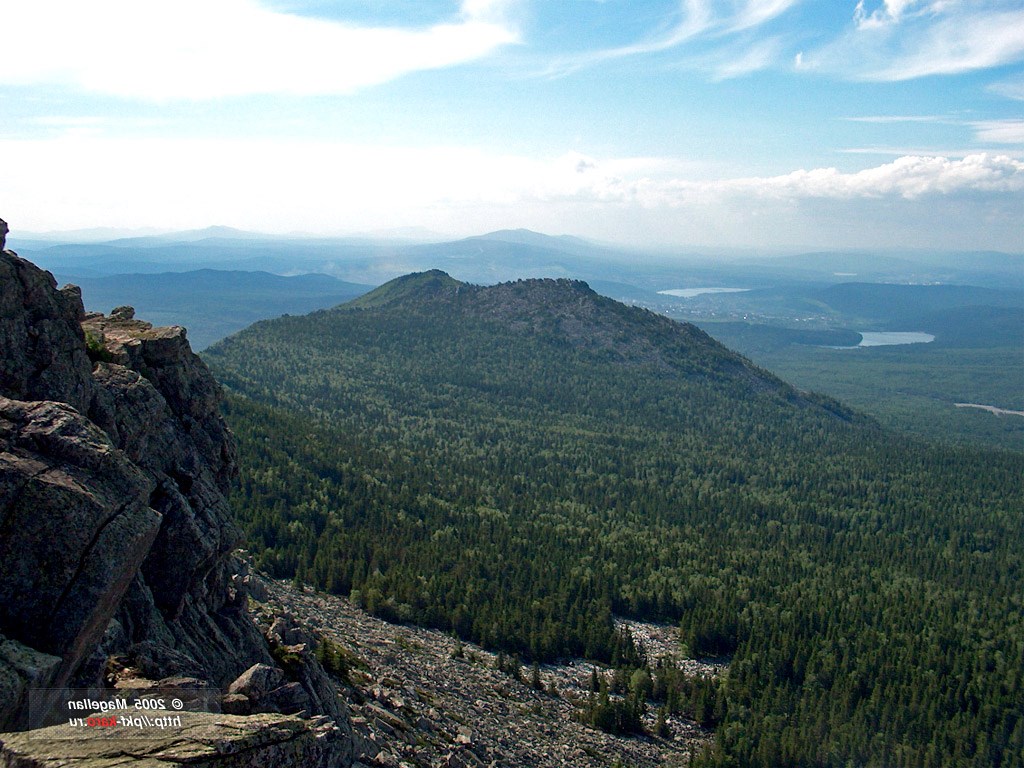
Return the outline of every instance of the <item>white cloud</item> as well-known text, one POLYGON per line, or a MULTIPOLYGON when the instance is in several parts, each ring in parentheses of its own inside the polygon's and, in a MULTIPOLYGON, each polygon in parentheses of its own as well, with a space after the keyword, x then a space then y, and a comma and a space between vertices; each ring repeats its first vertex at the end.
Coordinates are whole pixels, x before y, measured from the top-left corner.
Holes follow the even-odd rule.
POLYGON ((729 31, 739 31, 759 26, 781 15, 797 4, 798 0, 748 0, 738 11, 735 15, 728 19, 726 26, 729 31))
POLYGON ((841 148, 836 151, 844 154, 863 155, 889 156, 898 157, 910 156, 933 157, 937 156, 949 158, 962 159, 972 155, 986 153, 991 155, 1008 156, 1014 159, 1024 159, 1024 148, 1018 149, 1011 149, 1004 147, 997 149, 979 149, 978 147, 954 149, 947 148, 939 149, 932 147, 927 148, 907 146, 877 146, 841 148))
MULTIPOLYGON (((557 61, 550 67, 550 71, 559 73, 570 72, 608 60, 658 53, 698 41, 708 41, 713 44, 722 39, 759 27, 783 14, 802 0, 747 0, 740 2, 733 0, 680 0, 678 13, 664 31, 641 39, 631 44, 595 51, 557 61)), ((766 65, 763 59, 768 44, 755 44, 758 53, 730 57, 735 66, 716 65, 711 68, 723 79, 759 69, 766 65)), ((701 61, 696 60, 698 67, 705 68, 701 61)), ((716 58, 725 60, 721 52, 716 58)))
POLYGON ((457 17, 423 28, 362 27, 273 11, 256 0, 189 0, 141 2, 137 0, 36 0, 4 3, 4 54, 0 59, 0 83, 22 85, 59 84, 124 97, 154 100, 203 99, 252 94, 341 94, 390 80, 414 71, 445 67, 475 60, 518 40, 509 18, 510 3, 504 0, 465 0, 457 17))
POLYGON ((1007 156, 978 153, 955 159, 932 156, 903 156, 889 163, 853 172, 842 172, 835 168, 802 169, 778 176, 694 181, 676 178, 654 178, 623 173, 621 166, 613 173, 607 164, 591 159, 588 164, 589 178, 578 183, 574 194, 589 190, 602 199, 614 198, 650 206, 685 206, 711 198, 776 199, 821 199, 842 200, 887 198, 908 200, 975 193, 1014 194, 1024 191, 1024 162, 1007 156))
MULTIPOLYGON (((843 121, 882 124, 917 123, 963 126, 974 130, 975 140, 980 144, 1024 144, 1024 119, 1014 118, 970 121, 956 118, 931 115, 876 115, 872 116, 856 116, 843 118, 843 121)), ((946 152, 930 152, 927 154, 951 154, 946 152)), ((959 152, 954 154, 963 155, 971 152, 959 152)))
POLYGON ((712 68, 715 80, 724 80, 738 77, 767 68, 780 58, 781 46, 778 40, 774 38, 746 45, 739 53, 734 55, 730 52, 719 61, 714 64, 712 68))
POLYGON ((1002 120, 996 120, 978 121, 971 123, 976 132, 976 140, 983 142, 1014 144, 1024 144, 1024 119, 1006 119, 1002 120))
POLYGON ((854 80, 883 81, 899 81, 934 75, 948 75, 1002 66, 1024 60, 1024 10, 1018 0, 931 0, 890 0, 869 13, 862 0, 856 7, 853 27, 847 34, 804 58, 807 68, 838 73, 854 80))
POLYGON ((1024 76, 1013 77, 994 83, 989 86, 988 90, 999 95, 1015 100, 1024 101, 1024 76))
POLYGON ((697 37, 714 25, 715 19, 712 10, 712 3, 707 0, 682 0, 680 4, 679 18, 664 32, 644 38, 628 45, 600 50, 556 62, 552 69, 559 71, 571 71, 606 60, 655 53, 671 49, 697 37))
POLYGON ((851 173, 843 173, 834 168, 802 170, 776 177, 737 180, 723 183, 726 190, 769 196, 844 199, 893 197, 913 200, 921 197, 951 195, 966 193, 1024 193, 1024 162, 1000 155, 976 154, 959 159, 941 157, 905 156, 883 165, 851 173))
MULTIPOLYGON (((855 8, 854 19, 859 29, 867 29, 876 28, 898 23, 908 9, 921 5, 920 0, 885 0, 882 6, 869 13, 865 9, 864 0, 860 0, 855 8)), ((925 12, 933 11, 943 3, 926 3, 925 12)))
POLYGON ((866 116, 855 116, 843 118, 845 121, 882 124, 907 123, 944 123, 951 122, 950 119, 932 115, 870 115, 866 116))

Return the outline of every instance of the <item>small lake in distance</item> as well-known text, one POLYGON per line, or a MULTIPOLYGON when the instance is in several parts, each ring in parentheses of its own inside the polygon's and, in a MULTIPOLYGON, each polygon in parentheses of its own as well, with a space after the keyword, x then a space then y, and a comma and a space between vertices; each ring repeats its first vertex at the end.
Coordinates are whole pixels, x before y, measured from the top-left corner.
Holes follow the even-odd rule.
POLYGON ((935 340, 935 335, 922 332, 879 332, 861 331, 862 340, 859 344, 850 346, 826 345, 830 349, 846 350, 872 347, 929 343, 935 340))
POLYGON ((935 335, 921 332, 866 332, 861 332, 862 340, 857 347, 867 347, 929 343, 935 340, 935 335))

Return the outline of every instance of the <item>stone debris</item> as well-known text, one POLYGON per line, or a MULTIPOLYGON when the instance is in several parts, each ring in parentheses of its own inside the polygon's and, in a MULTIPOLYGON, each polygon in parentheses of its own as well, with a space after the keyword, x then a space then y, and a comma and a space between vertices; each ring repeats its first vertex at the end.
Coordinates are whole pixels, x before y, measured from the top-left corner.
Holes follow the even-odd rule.
POLYGON ((695 659, 685 658, 680 654, 678 628, 673 625, 648 623, 618 618, 615 621, 617 627, 627 629, 637 645, 643 647, 647 655, 649 665, 654 667, 659 660, 670 663, 680 668, 690 677, 717 677, 727 669, 729 662, 725 659, 695 659))
MULTIPOLYGON (((366 614, 346 599, 295 588, 289 583, 261 579, 255 590, 268 597, 264 609, 280 615, 300 616, 314 634, 322 634, 345 649, 355 661, 343 693, 350 703, 354 768, 564 768, 605 768, 617 762, 636 768, 685 764, 689 756, 708 743, 712 733, 676 715, 667 719, 672 737, 616 737, 588 727, 572 719, 579 703, 585 699, 593 664, 581 661, 539 667, 545 691, 538 691, 529 685, 531 669, 524 666, 518 680, 496 669, 497 655, 438 631, 388 623, 366 614)), ((679 659, 672 635, 675 628, 623 621, 652 658, 669 657, 695 674, 719 674, 725 664, 679 659)), ((645 723, 652 732, 657 709, 651 705, 645 723)))

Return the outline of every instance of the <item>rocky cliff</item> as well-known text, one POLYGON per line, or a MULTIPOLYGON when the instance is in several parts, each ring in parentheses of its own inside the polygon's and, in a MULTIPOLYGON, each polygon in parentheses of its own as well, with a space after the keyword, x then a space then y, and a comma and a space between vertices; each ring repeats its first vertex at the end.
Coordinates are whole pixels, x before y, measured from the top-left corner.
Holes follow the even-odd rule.
MULTIPOLYGON (((130 307, 120 307, 107 316, 85 313, 77 287, 58 289, 52 276, 4 248, 8 225, 0 221, 0 706, 0 731, 24 726, 25 697, 29 688, 94 687, 110 683, 110 662, 152 681, 183 674, 224 689, 254 665, 276 668, 266 636, 247 613, 246 568, 231 555, 239 540, 224 496, 236 472, 233 443, 219 413, 220 389, 201 360, 192 352, 183 327, 157 328, 135 319, 130 307)), ((348 717, 309 650, 302 647, 302 674, 292 674, 291 702, 301 709, 329 715, 343 730, 348 717)), ((345 763, 345 749, 335 744, 332 765, 345 763)))

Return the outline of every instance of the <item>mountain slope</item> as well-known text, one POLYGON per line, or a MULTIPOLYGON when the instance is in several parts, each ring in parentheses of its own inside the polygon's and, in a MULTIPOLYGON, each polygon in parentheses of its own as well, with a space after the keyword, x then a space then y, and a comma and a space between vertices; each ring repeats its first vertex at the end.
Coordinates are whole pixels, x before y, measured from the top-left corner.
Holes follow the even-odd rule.
POLYGON ((714 689, 675 682, 659 688, 660 705, 722 727, 708 763, 726 765, 815 765, 924 762, 930 749, 952 765, 959 743, 994 763, 1022 749, 1022 609, 1021 456, 930 448, 903 441, 830 400, 797 391, 691 327, 596 295, 584 283, 539 279, 479 288, 433 271, 398 279, 346 306, 257 324, 210 349, 205 359, 232 392, 228 413, 246 470, 234 504, 262 568, 344 594, 385 618, 433 625, 489 647, 541 660, 582 655, 636 671, 644 656, 615 631, 614 615, 678 622, 689 653, 733 655, 729 677, 714 689), (969 685, 977 705, 956 698, 969 685))

